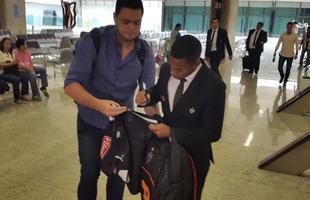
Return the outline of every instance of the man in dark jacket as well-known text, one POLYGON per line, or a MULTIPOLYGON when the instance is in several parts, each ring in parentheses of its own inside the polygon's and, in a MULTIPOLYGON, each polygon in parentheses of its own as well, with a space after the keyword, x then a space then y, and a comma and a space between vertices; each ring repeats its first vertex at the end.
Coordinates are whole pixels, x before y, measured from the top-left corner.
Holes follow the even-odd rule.
POLYGON ((197 170, 198 188, 197 200, 201 198, 202 190, 210 165, 210 161, 213 161, 211 143, 219 140, 221 136, 225 103, 225 85, 223 81, 205 65, 204 61, 200 59, 201 49, 201 45, 198 39, 190 35, 186 35, 179 38, 173 45, 171 49, 171 54, 168 60, 169 64, 164 64, 161 68, 159 79, 154 89, 150 92, 150 96, 146 96, 140 93, 136 98, 136 104, 142 105, 148 100, 150 101, 149 105, 154 105, 161 100, 165 123, 149 125, 150 130, 160 138, 169 137, 173 134, 175 135, 178 143, 183 146, 192 157, 197 170), (198 96, 200 98, 192 98, 198 96))
POLYGON ((256 75, 257 74, 258 74, 260 64, 260 60, 261 54, 264 50, 264 45, 267 41, 267 32, 263 30, 262 29, 264 25, 264 23, 262 22, 258 22, 256 28, 257 29, 254 29, 250 30, 246 41, 246 48, 249 53, 250 67, 250 72, 248 73, 253 73, 254 70, 256 75))
POLYGON ((232 51, 227 32, 226 30, 219 28, 220 24, 218 18, 213 18, 211 26, 212 28, 208 30, 206 47, 205 54, 205 58, 210 61, 211 69, 217 74, 221 77, 218 69, 221 61, 225 58, 225 45, 226 47, 229 55, 229 59, 232 60, 232 51))

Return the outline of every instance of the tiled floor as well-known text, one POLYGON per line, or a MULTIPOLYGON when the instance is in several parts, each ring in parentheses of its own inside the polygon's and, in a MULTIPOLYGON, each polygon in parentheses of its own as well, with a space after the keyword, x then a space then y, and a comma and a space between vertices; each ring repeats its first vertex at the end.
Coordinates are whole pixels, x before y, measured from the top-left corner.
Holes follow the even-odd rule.
MULTIPOLYGON (((298 73, 296 60, 293 67, 290 81, 285 92, 278 88, 278 74, 276 64, 271 62, 271 52, 273 47, 271 43, 262 57, 262 65, 258 77, 251 76, 246 73, 242 73, 240 59, 235 57, 233 62, 226 61, 221 70, 227 85, 227 98, 225 118, 222 139, 213 145, 216 164, 211 167, 203 194, 202 200, 310 200, 310 179, 296 177, 263 171, 257 168, 258 162, 277 150, 310 130, 310 118, 282 113, 278 114, 274 111, 282 102, 294 96, 298 86, 297 79, 298 73)), ((76 123, 76 107, 72 100, 64 95, 62 87, 63 78, 59 74, 56 79, 50 77, 50 99, 44 99, 39 103, 28 103, 21 105, 14 105, 10 94, 0 97, 0 200, 71 200, 76 199, 76 189, 79 177, 79 164, 77 152, 76 123)), ((105 177, 101 176, 99 185, 98 200, 104 200, 105 177)), ((127 191, 124 200, 138 200, 139 196, 132 196, 127 191)))

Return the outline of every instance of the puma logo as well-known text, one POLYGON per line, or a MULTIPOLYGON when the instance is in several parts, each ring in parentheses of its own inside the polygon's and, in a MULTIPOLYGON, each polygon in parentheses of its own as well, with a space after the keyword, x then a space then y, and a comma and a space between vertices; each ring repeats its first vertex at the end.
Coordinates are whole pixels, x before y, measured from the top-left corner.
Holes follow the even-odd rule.
POLYGON ((116 155, 115 158, 121 160, 119 161, 124 162, 124 158, 125 154, 123 154, 120 156, 116 155))

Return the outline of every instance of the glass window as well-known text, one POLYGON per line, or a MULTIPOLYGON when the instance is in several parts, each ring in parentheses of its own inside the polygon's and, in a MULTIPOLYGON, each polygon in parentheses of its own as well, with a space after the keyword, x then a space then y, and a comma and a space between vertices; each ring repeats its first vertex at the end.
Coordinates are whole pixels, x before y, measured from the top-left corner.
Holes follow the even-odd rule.
POLYGON ((184 30, 191 32, 205 32, 209 29, 210 13, 210 6, 206 7, 202 6, 165 6, 164 11, 164 31, 170 31, 174 28, 175 24, 180 23, 182 24, 184 30))
POLYGON ((275 14, 274 27, 273 35, 279 35, 284 32, 286 31, 286 24, 289 22, 297 19, 297 13, 298 9, 296 8, 281 8, 277 7, 276 10, 275 14))

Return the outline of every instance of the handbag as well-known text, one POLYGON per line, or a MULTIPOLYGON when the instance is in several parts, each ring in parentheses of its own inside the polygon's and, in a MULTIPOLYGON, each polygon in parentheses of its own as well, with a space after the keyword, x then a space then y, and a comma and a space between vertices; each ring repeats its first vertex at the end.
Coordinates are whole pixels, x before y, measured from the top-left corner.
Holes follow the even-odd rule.
MULTIPOLYGON (((18 75, 19 71, 18 69, 18 65, 14 65, 10 67, 5 67, 3 70, 5 74, 11 74, 18 75)), ((10 61, 6 61, 6 63, 12 63, 10 61)))

